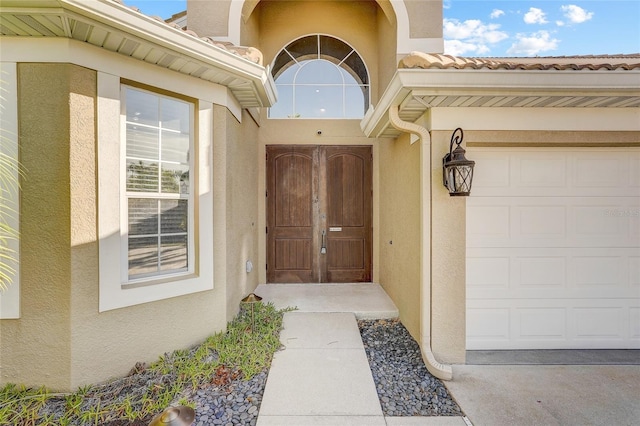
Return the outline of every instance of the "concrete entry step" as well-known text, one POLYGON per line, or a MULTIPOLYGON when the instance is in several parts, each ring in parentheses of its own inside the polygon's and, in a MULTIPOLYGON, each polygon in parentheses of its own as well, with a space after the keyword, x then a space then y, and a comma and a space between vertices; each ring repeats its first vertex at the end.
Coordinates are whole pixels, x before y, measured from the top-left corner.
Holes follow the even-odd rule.
POLYGON ((256 288, 255 293, 263 298, 264 303, 272 302, 278 310, 290 307, 296 307, 298 312, 349 312, 355 314, 357 319, 370 319, 397 318, 399 314, 397 307, 378 283, 364 283, 306 284, 261 284, 256 288))

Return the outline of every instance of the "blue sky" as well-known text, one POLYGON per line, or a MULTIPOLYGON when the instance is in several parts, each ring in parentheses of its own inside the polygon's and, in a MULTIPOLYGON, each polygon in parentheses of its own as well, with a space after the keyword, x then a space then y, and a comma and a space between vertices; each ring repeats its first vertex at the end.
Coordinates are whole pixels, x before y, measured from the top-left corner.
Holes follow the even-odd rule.
MULTIPOLYGON (((599 54, 640 53, 640 0, 509 0, 501 1, 479 0, 444 0, 444 27, 445 53, 462 56, 561 56, 599 54)), ((139 7, 143 13, 168 18, 172 15, 186 9, 186 0, 123 0, 126 5, 139 7)))

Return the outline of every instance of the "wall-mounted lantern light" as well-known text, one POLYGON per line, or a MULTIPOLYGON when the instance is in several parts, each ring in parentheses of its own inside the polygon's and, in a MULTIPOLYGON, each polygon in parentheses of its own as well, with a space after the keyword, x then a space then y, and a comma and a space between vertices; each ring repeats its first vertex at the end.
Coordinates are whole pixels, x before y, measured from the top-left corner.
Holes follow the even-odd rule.
POLYGON ((469 196, 472 184, 474 166, 476 162, 466 159, 465 154, 466 151, 460 146, 463 140, 463 129, 457 128, 453 133, 451 139, 449 153, 443 157, 443 184, 448 190, 451 196, 469 196), (454 151, 453 147, 454 143, 457 145, 454 151))

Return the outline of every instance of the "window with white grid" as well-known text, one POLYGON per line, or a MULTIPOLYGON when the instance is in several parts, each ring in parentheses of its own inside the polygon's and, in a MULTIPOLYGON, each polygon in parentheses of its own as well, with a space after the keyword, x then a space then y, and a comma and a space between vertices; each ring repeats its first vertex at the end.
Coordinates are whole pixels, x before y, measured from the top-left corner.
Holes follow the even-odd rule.
POLYGON ((193 221, 193 190, 190 183, 192 167, 194 104, 183 100, 124 85, 122 94, 125 122, 124 170, 123 174, 124 198, 122 205, 123 211, 121 217, 124 232, 122 253, 126 255, 126 276, 123 281, 132 283, 152 277, 193 272, 194 264, 193 221))

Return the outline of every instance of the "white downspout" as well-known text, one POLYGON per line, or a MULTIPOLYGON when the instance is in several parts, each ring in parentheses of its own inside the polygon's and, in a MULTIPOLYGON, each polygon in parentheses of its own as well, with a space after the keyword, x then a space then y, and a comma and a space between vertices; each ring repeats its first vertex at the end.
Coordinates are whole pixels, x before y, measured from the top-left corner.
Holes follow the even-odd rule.
POLYGON ((420 346, 423 359, 429 372, 436 377, 443 380, 451 380, 453 376, 452 367, 436 360, 431 348, 431 222, 431 142, 430 135, 426 128, 416 124, 401 120, 398 114, 398 105, 389 107, 389 116, 390 122, 395 129, 417 135, 421 141, 420 150, 421 161, 420 168, 421 237, 420 308, 420 346))

